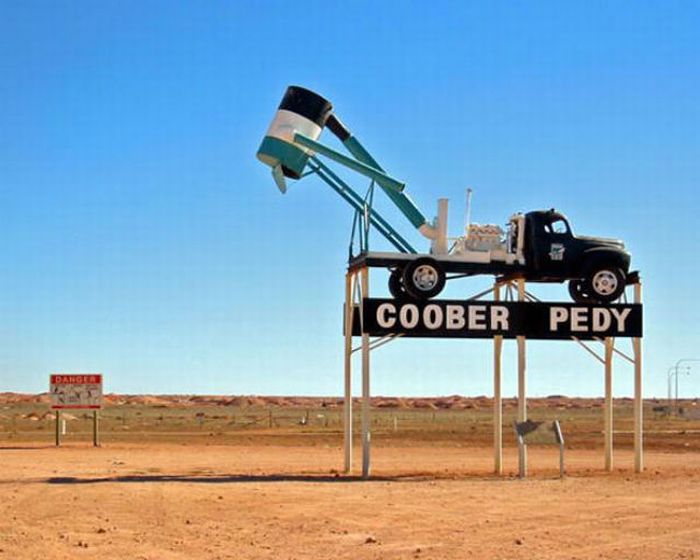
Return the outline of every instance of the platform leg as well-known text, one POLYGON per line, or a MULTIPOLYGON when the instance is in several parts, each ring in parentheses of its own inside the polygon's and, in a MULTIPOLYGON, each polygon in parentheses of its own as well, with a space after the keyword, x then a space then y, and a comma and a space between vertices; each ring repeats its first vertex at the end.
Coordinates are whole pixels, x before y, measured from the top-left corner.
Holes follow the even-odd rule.
POLYGON ((352 353, 353 303, 354 297, 353 282, 355 277, 354 273, 348 272, 345 278, 345 336, 344 359, 344 403, 343 414, 344 436, 344 470, 346 474, 351 474, 353 465, 353 444, 352 440, 353 436, 352 391, 352 353))
MULTIPOLYGON (((633 339, 634 359, 634 442, 635 464, 635 471, 640 474, 644 469, 643 456, 643 406, 642 383, 642 339, 638 337, 633 339)), ((636 304, 642 304, 642 288, 641 283, 634 284, 634 300, 636 304)))
MULTIPOLYGON (((370 350, 369 346, 370 338, 368 334, 362 334, 362 423, 362 477, 367 479, 370 475, 370 453, 371 449, 370 444, 371 436, 370 380, 370 350)), ((362 300, 368 296, 369 290, 369 269, 365 266, 361 271, 361 290, 362 296, 360 305, 362 305, 362 300)))
POLYGON ((612 377, 612 366, 614 342, 612 338, 606 336, 605 341, 605 357, 604 361, 605 367, 605 395, 604 418, 604 442, 605 470, 612 473, 613 467, 613 400, 612 377))
MULTIPOLYGON (((527 418, 526 376, 526 340, 525 336, 517 336, 518 360, 518 422, 525 422, 527 418)), ((519 454, 520 472, 523 477, 527 476, 527 444, 523 442, 519 454)), ((525 279, 517 279, 518 293, 518 301, 525 301, 525 279)))
MULTIPOLYGON (((494 460, 494 473, 500 476, 503 472, 503 453, 502 414, 502 399, 501 388, 502 378, 501 365, 503 338, 502 336, 494 336, 494 376, 493 380, 494 388, 493 417, 494 460)), ((494 287, 494 301, 500 301, 500 285, 496 283, 494 287)))

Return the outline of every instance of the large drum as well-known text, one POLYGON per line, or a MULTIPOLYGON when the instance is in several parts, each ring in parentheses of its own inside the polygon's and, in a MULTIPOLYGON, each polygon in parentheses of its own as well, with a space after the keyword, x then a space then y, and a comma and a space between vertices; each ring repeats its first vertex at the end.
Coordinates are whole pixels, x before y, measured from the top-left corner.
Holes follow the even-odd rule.
POLYGON ((280 104, 277 112, 269 128, 257 153, 258 159, 273 168, 280 166, 284 176, 293 179, 299 179, 308 160, 310 152, 307 148, 294 144, 294 134, 298 132, 314 140, 318 139, 327 120, 332 111, 332 106, 330 102, 316 93, 298 86, 289 86, 280 104))

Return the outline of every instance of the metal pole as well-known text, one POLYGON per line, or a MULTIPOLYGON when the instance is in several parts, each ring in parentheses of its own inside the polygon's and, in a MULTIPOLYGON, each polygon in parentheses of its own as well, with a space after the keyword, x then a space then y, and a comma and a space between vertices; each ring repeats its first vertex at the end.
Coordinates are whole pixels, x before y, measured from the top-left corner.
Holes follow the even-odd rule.
POLYGON ((555 435, 558 443, 559 443, 560 459, 559 466, 560 474, 560 478, 563 478, 565 474, 564 455, 564 440, 563 435, 561 431, 561 427, 558 420, 553 421, 553 427, 555 431, 555 435))
POLYGON ((678 387, 678 378, 679 376, 678 365, 676 365, 675 378, 675 407, 676 413, 677 415, 679 411, 678 398, 679 394, 678 387))
POLYGON ((99 416, 98 411, 96 408, 93 412, 93 447, 100 447, 99 436, 99 416))
POLYGON ((519 478, 524 479, 526 475, 526 465, 524 461, 523 462, 523 458, 525 451, 525 444, 523 436, 519 435, 518 434, 517 438, 519 453, 519 478))
POLYGON ((352 340, 353 314, 354 310, 353 303, 354 296, 353 283, 356 275, 351 272, 347 272, 345 279, 345 337, 344 360, 344 414, 343 418, 344 426, 344 465, 345 473, 348 474, 352 472, 352 438, 353 434, 352 401, 352 340))
MULTIPOLYGON (((675 366, 673 366, 675 378, 675 403, 676 415, 678 412, 678 397, 679 399, 678 382, 679 368, 681 363, 686 362, 700 362, 700 359, 696 358, 681 358, 676 362, 675 366)), ((670 393, 671 389, 669 384, 669 399, 670 397, 670 393)))
MULTIPOLYGON (((503 472, 502 416, 502 396, 501 387, 502 379, 501 364, 503 336, 494 336, 494 377, 493 381, 494 385, 493 420, 494 454, 494 473, 501 476, 503 472)), ((494 287, 494 301, 500 301, 500 286, 497 282, 494 287)))
POLYGON ((560 454, 560 478, 564 478, 565 474, 564 452, 564 444, 560 442, 559 446, 560 454))
MULTIPOLYGON (((637 337, 633 339, 634 357, 634 375, 635 379, 634 386, 634 441, 635 463, 635 471, 639 473, 643 472, 643 406, 642 383, 642 353, 641 338, 637 337)), ((636 304, 642 304, 642 289, 641 282, 634 285, 634 299, 636 304)))
MULTIPOLYGON (((518 422, 525 422, 527 418, 526 385, 526 340, 525 336, 517 336, 518 358, 518 422)), ((520 448, 519 457, 520 467, 520 471, 523 477, 527 476, 527 447, 524 441, 520 448)), ((518 291, 518 301, 525 301, 525 279, 517 279, 518 291)))
POLYGON ((55 444, 58 448, 59 447, 61 442, 60 427, 60 410, 56 408, 55 413, 55 417, 56 421, 55 428, 55 444))
MULTIPOLYGON (((362 473, 362 478, 368 478, 370 475, 370 402, 370 362, 369 335, 362 333, 362 450, 363 454, 362 473)), ((363 267, 361 271, 361 292, 362 300, 368 296, 369 290, 369 271, 368 267, 363 267)))
POLYGON ((613 467, 613 402, 612 379, 612 365, 614 342, 611 337, 605 337, 605 398, 604 421, 604 437, 605 441, 604 445, 605 465, 605 470, 612 473, 613 467))
POLYGON ((674 366, 671 366, 667 372, 667 381, 668 401, 668 405, 670 408, 673 403, 672 379, 674 370, 674 366))

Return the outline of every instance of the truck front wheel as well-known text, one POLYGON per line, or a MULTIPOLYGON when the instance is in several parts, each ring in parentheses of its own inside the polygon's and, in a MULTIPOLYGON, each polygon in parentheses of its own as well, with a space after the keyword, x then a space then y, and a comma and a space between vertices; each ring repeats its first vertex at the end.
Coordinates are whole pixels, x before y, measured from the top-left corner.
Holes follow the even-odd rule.
POLYGON ((434 259, 426 257, 422 257, 409 262, 404 269, 403 274, 403 286, 407 293, 414 298, 422 300, 431 298, 439 294, 445 286, 446 280, 445 274, 441 266, 434 259))
POLYGON ((612 266, 598 266, 592 268, 590 272, 585 276, 584 283, 584 291, 594 300, 603 303, 609 303, 618 299, 624 291, 626 282, 624 273, 619 268, 612 266))

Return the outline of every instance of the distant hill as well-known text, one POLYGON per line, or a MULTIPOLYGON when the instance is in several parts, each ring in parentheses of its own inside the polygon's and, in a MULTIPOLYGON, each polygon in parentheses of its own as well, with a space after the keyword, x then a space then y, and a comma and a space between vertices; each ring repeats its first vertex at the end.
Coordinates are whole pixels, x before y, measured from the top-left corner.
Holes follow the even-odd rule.
MULTIPOLYGON (((342 407, 343 399, 339 397, 273 396, 241 395, 155 395, 107 394, 104 398, 107 406, 132 405, 140 405, 162 407, 187 407, 210 406, 309 408, 335 408, 342 407)), ((485 409, 492 406, 492 398, 485 396, 470 397, 457 395, 434 397, 392 397, 376 396, 371 399, 372 406, 379 408, 453 410, 476 409, 485 409)), ((553 395, 547 397, 529 398, 528 403, 533 406, 563 409, 598 408, 603 406, 603 398, 584 398, 553 395)), ((31 394, 5 392, 0 394, 0 405, 17 404, 49 404, 49 393, 31 394)), ((503 398, 504 409, 517 406, 517 398, 503 398)), ((650 403, 664 403, 663 399, 646 399, 650 403)), ((618 402, 633 401, 626 397, 614 399, 618 402)), ((697 402, 697 399, 685 399, 684 402, 697 402)), ((353 401, 360 402, 357 396, 353 401)))

